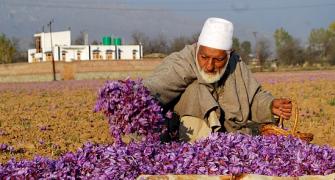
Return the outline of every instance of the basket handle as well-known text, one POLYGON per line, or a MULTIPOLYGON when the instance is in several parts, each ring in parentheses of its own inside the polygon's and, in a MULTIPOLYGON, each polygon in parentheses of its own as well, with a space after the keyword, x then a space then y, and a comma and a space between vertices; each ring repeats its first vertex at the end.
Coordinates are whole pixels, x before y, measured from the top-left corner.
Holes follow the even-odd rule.
POLYGON ((293 134, 295 135, 297 131, 296 132, 298 123, 299 112, 298 109, 298 105, 296 101, 293 101, 293 104, 295 104, 295 109, 294 107, 295 115, 295 120, 293 128, 292 133, 293 134))
MULTIPOLYGON (((294 118, 295 116, 295 120, 293 128, 291 132, 291 134, 295 135, 296 133, 297 128, 298 124, 298 119, 299 115, 298 106, 296 101, 292 101, 294 105, 294 110, 295 114, 294 118)), ((279 121, 279 126, 280 128, 284 128, 283 123, 283 119, 281 115, 279 121)))

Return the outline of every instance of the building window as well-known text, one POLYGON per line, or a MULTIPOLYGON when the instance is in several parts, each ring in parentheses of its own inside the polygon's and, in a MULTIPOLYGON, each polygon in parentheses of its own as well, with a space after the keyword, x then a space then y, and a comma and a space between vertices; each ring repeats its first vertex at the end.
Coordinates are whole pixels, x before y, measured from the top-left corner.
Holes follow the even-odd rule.
POLYGON ((46 52, 46 61, 52 61, 53 56, 52 58, 52 52, 46 52))
POLYGON ((66 61, 66 54, 67 52, 66 51, 62 51, 62 61, 66 61))
POLYGON ((77 60, 81 60, 81 51, 77 51, 77 60))
POLYGON ((93 53, 93 60, 100 60, 100 50, 94 50, 93 53))
POLYGON ((136 59, 136 56, 137 50, 134 49, 132 52, 133 56, 133 59, 136 59))
POLYGON ((113 58, 114 51, 112 50, 107 50, 106 53, 106 59, 108 60, 112 60, 113 58))
POLYGON ((36 60, 35 55, 34 53, 31 54, 32 60, 32 62, 37 62, 37 58, 36 60))

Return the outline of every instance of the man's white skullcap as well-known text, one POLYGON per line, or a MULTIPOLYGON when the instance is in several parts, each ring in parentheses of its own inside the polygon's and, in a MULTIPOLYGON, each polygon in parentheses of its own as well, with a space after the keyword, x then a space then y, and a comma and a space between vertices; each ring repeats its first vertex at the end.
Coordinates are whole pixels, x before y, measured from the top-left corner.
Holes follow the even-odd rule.
POLYGON ((198 44, 208 47, 217 49, 226 50, 230 50, 232 47, 233 29, 233 25, 230 21, 220 18, 216 18, 212 17, 207 19, 203 27, 200 35, 198 40, 198 44))

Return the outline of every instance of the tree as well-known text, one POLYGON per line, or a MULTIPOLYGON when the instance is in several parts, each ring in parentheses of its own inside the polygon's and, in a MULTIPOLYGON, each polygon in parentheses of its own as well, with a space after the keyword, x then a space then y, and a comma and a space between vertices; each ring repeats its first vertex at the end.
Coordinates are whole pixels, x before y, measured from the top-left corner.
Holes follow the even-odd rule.
POLYGON ((170 45, 169 53, 170 53, 182 50, 185 46, 185 45, 189 45, 197 42, 198 41, 199 33, 196 33, 190 36, 191 37, 181 36, 173 39, 170 45))
POLYGON ((277 57, 281 63, 286 64, 291 64, 292 59, 292 55, 291 53, 293 45, 294 47, 293 41, 293 37, 283 28, 278 28, 274 33, 275 42, 276 50, 277 57))
POLYGON ((20 46, 20 42, 21 40, 19 38, 13 37, 11 40, 12 43, 15 48, 15 53, 13 55, 12 59, 12 63, 25 62, 29 61, 28 60, 28 55, 26 51, 27 50, 22 50, 20 46))
POLYGON ((13 57, 16 51, 16 48, 14 43, 3 34, 1 32, 0 37, 0 64, 9 63, 13 62, 13 57))
POLYGON ((198 32, 194 33, 192 36, 191 34, 190 40, 192 44, 198 42, 198 39, 200 35, 200 32, 198 32))
POLYGON ((72 44, 77 45, 84 45, 85 43, 85 39, 84 34, 82 31, 75 39, 72 44))
POLYGON ((326 62, 331 64, 335 64, 335 21, 331 23, 327 29, 321 28, 317 29, 313 29, 311 32, 308 40, 309 44, 307 49, 308 55, 308 60, 312 62, 318 61, 322 62, 326 62))
POLYGON ((335 65, 335 21, 334 21, 329 25, 328 30, 330 33, 329 48, 327 60, 331 65, 335 65))
POLYGON ((134 31, 132 34, 133 43, 138 44, 140 43, 143 44, 143 53, 145 54, 158 53, 162 53, 166 54, 168 51, 169 50, 167 38, 162 34, 160 34, 153 38, 150 38, 147 36, 142 32, 134 31))
POLYGON ((327 62, 331 64, 335 64, 335 21, 329 25, 328 29, 321 28, 317 29, 313 29, 310 34, 309 39, 308 53, 309 61, 316 61, 327 62))
POLYGON ((179 51, 183 49, 187 43, 188 44, 189 44, 189 40, 188 38, 184 36, 179 36, 181 37, 174 38, 171 43, 169 51, 170 53, 173 52, 179 51))
POLYGON ((281 63, 288 65, 292 65, 299 64, 299 65, 303 64, 305 60, 305 56, 304 49, 300 46, 300 41, 294 38, 287 31, 282 28, 280 28, 275 31, 274 36, 275 40, 276 50, 277 57, 281 63))
POLYGON ((320 58, 321 60, 325 58, 326 57, 331 46, 332 33, 329 30, 321 28, 319 29, 313 29, 310 34, 309 39, 309 49, 314 56, 314 58, 320 58))
POLYGON ((286 44, 291 42, 293 41, 293 37, 285 30, 283 29, 285 28, 280 28, 276 30, 274 34, 276 49, 278 49, 283 48, 286 44))
POLYGON ((331 33, 335 33, 335 21, 334 21, 329 25, 328 29, 331 33))
POLYGON ((260 62, 261 67, 263 67, 265 63, 266 60, 270 57, 271 53, 270 48, 270 44, 269 40, 265 39, 266 38, 261 38, 261 39, 257 41, 256 50, 258 58, 260 62))
POLYGON ((147 44, 149 42, 149 38, 142 32, 136 31, 132 33, 132 37, 131 35, 134 44, 147 44))
MULTIPOLYGON (((165 35, 163 34, 159 34, 159 35, 149 41, 147 52, 150 53, 162 53, 166 54, 167 53, 169 48, 167 39, 165 35)), ((144 51, 145 53, 145 50, 144 51)))
POLYGON ((135 31, 134 33, 133 31, 131 38, 132 36, 132 40, 134 44, 142 44, 143 46, 143 54, 145 55, 149 53, 152 53, 149 46, 150 45, 150 41, 149 37, 145 35, 145 33, 137 31, 135 31))
POLYGON ((101 43, 97 40, 92 40, 94 41, 90 44, 95 45, 99 45, 101 43))
POLYGON ((331 42, 330 51, 329 52, 326 60, 332 65, 335 65, 335 44, 334 39, 332 43, 331 42))
POLYGON ((35 40, 36 40, 35 37, 32 37, 30 41, 29 42, 28 48, 31 49, 35 49, 36 48, 35 43, 36 43, 35 40))
POLYGON ((241 57, 244 62, 248 63, 249 59, 249 55, 251 52, 251 43, 248 41, 243 41, 240 46, 240 55, 241 57))
POLYGON ((249 55, 251 52, 251 43, 248 41, 243 41, 241 44, 238 38, 237 37, 233 37, 233 40, 232 49, 239 54, 243 61, 247 63, 249 59, 249 55))
POLYGON ((240 43, 238 38, 234 37, 233 36, 233 40, 232 49, 238 52, 240 52, 240 43))

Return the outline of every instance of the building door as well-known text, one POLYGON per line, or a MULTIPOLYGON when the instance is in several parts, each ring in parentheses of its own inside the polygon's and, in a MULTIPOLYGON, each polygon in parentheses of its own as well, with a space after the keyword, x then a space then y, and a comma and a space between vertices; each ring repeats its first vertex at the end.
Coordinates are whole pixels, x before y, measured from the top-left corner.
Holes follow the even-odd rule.
POLYGON ((53 56, 52 58, 52 52, 46 52, 46 61, 52 61, 53 56))

